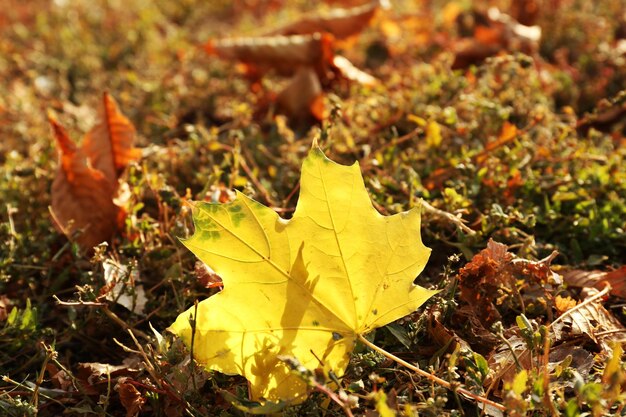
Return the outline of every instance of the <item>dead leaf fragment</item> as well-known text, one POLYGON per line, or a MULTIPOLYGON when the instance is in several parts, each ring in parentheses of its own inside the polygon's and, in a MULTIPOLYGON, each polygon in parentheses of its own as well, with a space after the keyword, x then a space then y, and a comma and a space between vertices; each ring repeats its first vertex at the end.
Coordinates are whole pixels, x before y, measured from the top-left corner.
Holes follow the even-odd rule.
POLYGON ((462 268, 459 272, 459 279, 461 290, 461 299, 470 305, 474 305, 476 310, 480 310, 478 316, 483 322, 490 323, 500 318, 500 315, 495 307, 494 302, 498 295, 498 287, 503 284, 510 287, 511 276, 506 270, 505 266, 513 260, 513 255, 507 251, 506 245, 490 240, 485 249, 473 257, 471 261, 462 268))
POLYGON ((126 417, 136 417, 142 410, 146 400, 133 384, 125 380, 123 380, 116 385, 115 389, 118 393, 122 404, 126 410, 126 417))
POLYGON ((563 297, 559 295, 558 294, 555 298, 555 307, 558 313, 561 314, 577 305, 577 301, 568 296, 567 297, 563 297))
POLYGON ((139 273, 137 269, 131 269, 111 259, 105 259, 102 263, 104 274, 104 280, 106 285, 102 288, 101 293, 104 293, 105 298, 123 306, 136 314, 143 314, 147 299, 144 288, 139 282, 139 273))
POLYGON ((196 261, 194 268, 194 272, 197 278, 202 285, 206 288, 212 288, 219 287, 219 288, 223 287, 223 283, 221 277, 207 265, 200 261, 196 261))
POLYGON ((91 362, 89 363, 79 363, 75 378, 73 379, 62 371, 56 370, 54 366, 49 371, 52 378, 56 378, 58 382, 63 384, 74 383, 78 384, 77 388, 86 393, 93 396, 106 393, 110 388, 110 384, 115 384, 118 380, 126 378, 130 376, 134 376, 139 372, 141 360, 137 357, 129 357, 124 359, 122 365, 114 365, 106 363, 91 362), (68 378, 69 382, 63 380, 68 378))
POLYGON ((551 262, 558 253, 553 253, 545 259, 534 261, 518 258, 508 251, 506 245, 490 240, 486 248, 474 256, 471 261, 459 271, 459 281, 461 292, 460 298, 471 308, 475 310, 476 316, 487 326, 500 319, 502 310, 524 310, 525 297, 536 304, 539 298, 547 299, 543 295, 551 285, 560 283, 560 277, 550 267, 551 262))
POLYGON ((470 351, 472 350, 468 343, 460 337, 452 330, 448 328, 441 322, 442 314, 439 308, 435 305, 430 311, 428 315, 428 319, 427 327, 429 336, 433 339, 439 348, 447 346, 447 352, 451 353, 457 349, 461 349, 466 351, 470 351))
POLYGON ((292 120, 305 120, 312 117, 317 120, 322 120, 325 114, 319 112, 319 106, 316 106, 316 102, 323 99, 323 93, 321 85, 316 72, 310 67, 300 67, 296 74, 287 86, 276 98, 277 108, 278 112, 286 115, 292 120))

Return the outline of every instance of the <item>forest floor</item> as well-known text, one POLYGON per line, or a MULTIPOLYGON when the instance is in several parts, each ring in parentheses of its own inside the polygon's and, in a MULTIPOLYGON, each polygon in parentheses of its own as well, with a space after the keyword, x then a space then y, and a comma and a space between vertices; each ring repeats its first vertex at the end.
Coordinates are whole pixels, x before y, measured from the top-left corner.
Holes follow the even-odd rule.
POLYGON ((291 63, 302 53, 293 37, 284 44, 265 44, 262 37, 296 21, 290 31, 311 32, 298 16, 313 16, 338 6, 350 11, 352 1, 322 3, 313 11, 306 1, 258 0, 209 1, 127 0, 8 0, 0 12, 0 372, 0 416, 240 416, 265 413, 261 405, 248 401, 248 383, 241 376, 199 371, 182 342, 166 330, 183 311, 220 290, 219 282, 178 240, 194 233, 189 201, 228 201, 234 188, 290 219, 297 202, 301 165, 315 138, 330 159, 349 166, 357 160, 375 208, 385 216, 422 205, 422 240, 433 251, 416 284, 440 291, 416 312, 368 335, 370 341, 451 384, 451 389, 417 375, 358 343, 339 385, 313 387, 307 401, 272 412, 287 416, 592 415, 624 415, 626 376, 622 347, 626 339, 626 17, 623 0, 491 1, 400 0, 380 8, 344 40, 336 32, 322 57, 304 56, 313 69, 295 84, 291 63), (95 125, 104 91, 113 97, 138 134, 134 144, 142 153, 118 173, 124 186, 124 210, 115 235, 94 249, 81 244, 80 230, 66 237, 55 224, 52 185, 63 172, 49 116, 65 127, 75 144, 95 125), (256 36, 248 51, 218 43, 220 38, 256 36), (460 386, 497 405, 476 401, 457 390, 460 386), (347 69, 331 57, 349 58, 355 68, 347 69), (340 389, 339 401, 329 401, 332 391, 340 389))

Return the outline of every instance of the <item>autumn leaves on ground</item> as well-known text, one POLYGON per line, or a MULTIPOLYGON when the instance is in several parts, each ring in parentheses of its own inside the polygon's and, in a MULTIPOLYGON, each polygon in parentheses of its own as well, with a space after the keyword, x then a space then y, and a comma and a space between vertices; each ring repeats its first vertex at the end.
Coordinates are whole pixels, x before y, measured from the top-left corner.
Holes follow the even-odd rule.
POLYGON ((437 1, 330 1, 312 5, 305 1, 251 0, 224 2, 10 0, 0 11, 0 202, 0 416, 241 416, 594 415, 621 415, 626 402, 623 345, 626 340, 626 89, 626 19, 623 1, 509 0, 487 2, 437 1))

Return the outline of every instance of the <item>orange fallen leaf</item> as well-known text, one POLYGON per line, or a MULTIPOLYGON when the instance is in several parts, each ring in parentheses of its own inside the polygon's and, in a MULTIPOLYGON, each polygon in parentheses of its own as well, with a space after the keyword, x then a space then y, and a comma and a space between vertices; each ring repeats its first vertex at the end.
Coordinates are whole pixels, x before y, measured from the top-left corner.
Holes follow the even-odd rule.
POLYGON ((119 395, 120 401, 126 410, 126 417, 135 417, 141 412, 146 401, 139 390, 131 383, 127 381, 120 381, 115 388, 119 395))
POLYGON ((70 238, 75 240, 82 248, 90 248, 110 238, 115 230, 120 207, 116 206, 112 200, 116 187, 102 172, 91 167, 83 149, 76 146, 71 140, 64 129, 57 121, 49 117, 60 152, 60 159, 59 170, 53 182, 51 192, 51 210, 56 221, 55 227, 70 238))
POLYGON ((111 183, 116 183, 119 176, 126 166, 131 162, 139 159, 142 151, 133 147, 136 131, 133 125, 120 111, 116 102, 109 94, 105 92, 102 99, 102 105, 99 110, 99 122, 86 134, 82 148, 89 159, 93 168, 103 172, 111 183))
POLYGON ((578 305, 563 313, 564 319, 554 323, 552 326, 557 341, 560 341, 577 336, 584 335, 588 337, 600 347, 603 351, 610 351, 610 346, 614 343, 622 343, 626 342, 625 329, 618 319, 608 310, 603 306, 601 300, 595 300, 592 302, 584 303, 599 292, 594 288, 590 288, 585 292, 588 294, 585 300, 578 305))
POLYGON ((125 215, 124 209, 117 205, 120 189, 119 176, 129 163, 140 158, 140 150, 133 146, 136 134, 134 126, 120 111, 114 99, 105 92, 99 112, 99 121, 86 135, 81 147, 74 144, 62 126, 50 115, 49 119, 60 151, 59 171, 56 176, 51 189, 51 210, 56 228, 85 249, 89 249, 98 244, 111 238, 120 221, 125 215))

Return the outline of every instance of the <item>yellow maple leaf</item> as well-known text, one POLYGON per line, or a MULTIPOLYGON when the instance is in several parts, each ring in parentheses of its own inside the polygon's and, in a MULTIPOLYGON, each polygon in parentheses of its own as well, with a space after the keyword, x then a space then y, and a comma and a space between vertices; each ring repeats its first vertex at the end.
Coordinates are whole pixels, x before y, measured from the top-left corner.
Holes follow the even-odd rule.
MULTIPOLYGON (((318 147, 314 147, 303 163, 300 196, 293 218, 286 222, 272 210, 239 193, 233 202, 225 204, 196 203, 194 211, 195 234, 182 243, 223 278, 224 290, 199 303, 195 320, 194 357, 209 369, 244 376, 250 380, 252 398, 298 402, 306 397, 307 387, 277 356, 294 356, 308 369, 322 368, 342 377, 357 337, 411 313, 436 292, 412 284, 426 264, 431 251, 421 242, 419 209, 415 209, 391 216, 383 216, 374 209, 365 188, 358 164, 343 166, 330 161, 318 147)), ((193 307, 180 315, 170 329, 189 345, 192 337, 193 307)))

